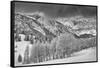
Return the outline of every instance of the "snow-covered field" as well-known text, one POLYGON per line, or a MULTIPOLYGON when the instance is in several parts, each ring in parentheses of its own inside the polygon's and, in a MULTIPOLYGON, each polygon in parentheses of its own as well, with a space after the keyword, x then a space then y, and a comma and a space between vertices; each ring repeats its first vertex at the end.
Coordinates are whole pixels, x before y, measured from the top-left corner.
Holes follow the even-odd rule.
POLYGON ((67 63, 80 62, 85 62, 92 61, 96 61, 96 47, 92 47, 92 48, 85 49, 81 51, 77 52, 73 54, 72 55, 72 56, 67 58, 61 59, 57 59, 43 62, 39 63, 23 64, 23 65, 22 64, 18 64, 15 66, 21 66, 30 65, 37 65, 46 64, 50 64, 63 63, 67 63))

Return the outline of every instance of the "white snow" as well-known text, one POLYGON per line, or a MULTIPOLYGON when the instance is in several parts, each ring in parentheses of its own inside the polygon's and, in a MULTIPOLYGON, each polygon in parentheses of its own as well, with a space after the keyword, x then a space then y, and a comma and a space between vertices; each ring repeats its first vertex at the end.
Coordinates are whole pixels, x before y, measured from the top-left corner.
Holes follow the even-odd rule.
POLYGON ((38 65, 45 64, 49 64, 62 63, 66 63, 79 62, 85 62, 92 61, 96 61, 96 47, 94 47, 92 48, 84 49, 84 50, 77 52, 73 54, 72 55, 72 56, 67 58, 61 59, 57 59, 43 62, 37 63, 27 64, 23 64, 25 65, 20 64, 17 66, 21 66, 30 65, 38 65))
MULTIPOLYGON (((25 36, 21 34, 20 33, 21 39, 23 41, 19 42, 15 42, 15 48, 16 46, 18 47, 14 49, 18 52, 15 52, 15 65, 20 64, 22 64, 18 62, 18 58, 19 54, 23 57, 21 58, 24 58, 24 53, 27 46, 29 46, 30 51, 32 46, 29 41, 24 41, 25 36)), ((30 53, 29 54, 30 56, 30 53)), ((23 59, 22 60, 23 62, 23 59)))

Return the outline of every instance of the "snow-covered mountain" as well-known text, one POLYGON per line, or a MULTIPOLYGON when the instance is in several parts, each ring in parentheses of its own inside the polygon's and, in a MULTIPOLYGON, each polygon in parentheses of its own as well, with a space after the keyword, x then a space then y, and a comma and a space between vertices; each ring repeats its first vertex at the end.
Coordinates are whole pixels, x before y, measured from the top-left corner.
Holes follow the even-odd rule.
POLYGON ((92 17, 91 18, 87 18, 80 16, 76 16, 72 17, 68 18, 70 17, 52 18, 48 17, 43 13, 26 14, 20 14, 16 13, 15 16, 15 25, 18 27, 15 27, 20 29, 19 33, 22 29, 24 31, 26 30, 31 31, 30 26, 33 30, 34 29, 42 33, 43 35, 47 35, 45 34, 46 32, 46 31, 52 34, 53 35, 57 35, 59 33, 66 32, 66 31, 74 34, 78 35, 78 36, 82 34, 91 34, 95 36, 96 34, 96 19, 92 17))

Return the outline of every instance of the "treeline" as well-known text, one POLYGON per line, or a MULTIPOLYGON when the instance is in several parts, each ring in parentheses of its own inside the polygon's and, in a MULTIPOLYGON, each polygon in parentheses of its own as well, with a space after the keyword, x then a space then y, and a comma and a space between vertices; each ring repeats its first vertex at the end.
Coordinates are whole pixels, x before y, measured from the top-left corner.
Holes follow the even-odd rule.
POLYGON ((62 34, 62 35, 54 39, 53 39, 51 43, 44 43, 46 44, 42 43, 38 42, 38 43, 33 44, 30 55, 29 54, 29 47, 26 47, 26 49, 24 55, 24 60, 23 64, 33 63, 37 63, 46 61, 50 60, 59 59, 70 57, 72 53, 79 51, 83 49, 86 49, 87 48, 96 46, 96 38, 92 38, 82 39, 77 39, 72 36, 74 35, 68 34, 62 34))

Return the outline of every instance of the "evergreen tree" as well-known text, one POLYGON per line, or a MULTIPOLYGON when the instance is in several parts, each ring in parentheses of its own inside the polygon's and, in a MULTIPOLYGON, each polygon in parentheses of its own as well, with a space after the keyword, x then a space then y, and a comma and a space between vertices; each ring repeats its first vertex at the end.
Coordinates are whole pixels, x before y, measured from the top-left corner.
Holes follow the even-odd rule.
POLYGON ((19 63, 22 62, 22 57, 19 53, 18 60, 19 63))

